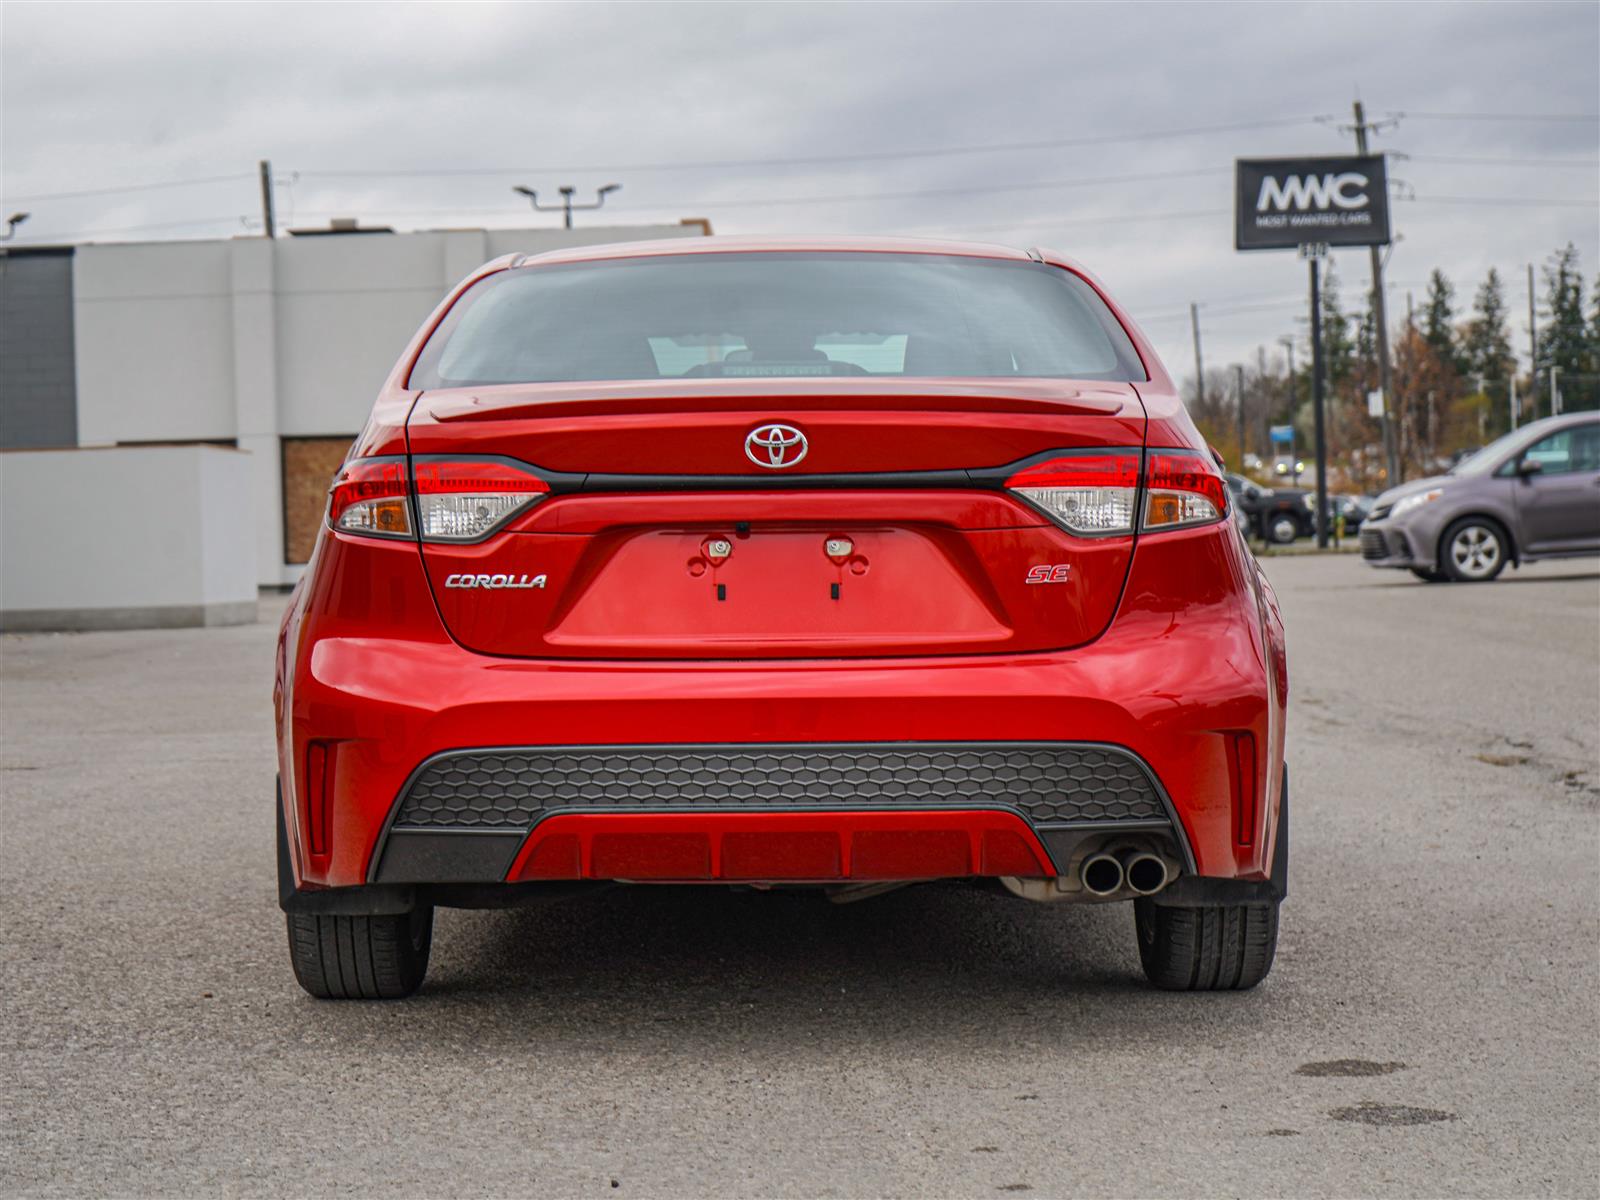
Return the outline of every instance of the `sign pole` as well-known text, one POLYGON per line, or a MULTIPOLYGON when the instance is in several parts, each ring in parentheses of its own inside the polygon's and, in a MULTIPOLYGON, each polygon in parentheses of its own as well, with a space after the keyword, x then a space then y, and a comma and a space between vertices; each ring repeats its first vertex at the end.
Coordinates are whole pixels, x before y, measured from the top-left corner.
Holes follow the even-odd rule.
MULTIPOLYGON (((1333 245, 1372 247, 1374 269, 1373 307, 1381 349, 1386 333, 1381 257, 1375 248, 1391 243, 1386 163, 1382 154, 1350 157, 1239 159, 1235 162, 1235 249, 1241 251, 1296 248, 1309 263, 1316 477, 1315 524, 1319 549, 1328 546, 1326 383, 1320 304, 1320 261, 1333 245)), ((1398 482, 1392 442, 1396 431, 1393 419, 1385 423, 1390 436, 1385 444, 1390 487, 1398 482)), ((1388 368, 1381 366, 1383 411, 1389 412, 1388 368)))
POLYGON ((1327 247, 1313 244, 1301 247, 1301 255, 1308 259, 1310 301, 1316 485, 1315 529, 1317 548, 1328 548, 1327 507, 1327 456, 1325 414, 1324 357, 1320 304, 1320 260, 1327 247))

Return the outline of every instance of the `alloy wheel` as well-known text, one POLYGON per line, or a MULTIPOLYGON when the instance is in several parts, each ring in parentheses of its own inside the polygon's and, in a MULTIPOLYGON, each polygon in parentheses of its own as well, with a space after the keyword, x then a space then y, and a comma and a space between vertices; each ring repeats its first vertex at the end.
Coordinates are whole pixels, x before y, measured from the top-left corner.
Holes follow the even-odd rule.
POLYGON ((1466 526, 1458 531, 1451 543, 1449 551, 1453 562, 1461 575, 1474 579, 1488 578, 1499 564, 1501 556, 1500 540, 1494 531, 1486 526, 1473 524, 1466 526))

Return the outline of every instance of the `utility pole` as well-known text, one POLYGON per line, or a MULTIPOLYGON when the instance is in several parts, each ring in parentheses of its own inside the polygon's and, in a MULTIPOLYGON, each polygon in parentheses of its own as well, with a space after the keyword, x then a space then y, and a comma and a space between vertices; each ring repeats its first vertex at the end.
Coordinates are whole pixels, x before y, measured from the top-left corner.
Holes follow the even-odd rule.
POLYGON ((1514 431, 1518 428, 1519 418, 1519 406, 1517 388, 1517 380, 1514 365, 1510 375, 1509 386, 1510 430, 1514 431))
POLYGON ((1552 363, 1549 369, 1551 408, 1551 416, 1558 415, 1562 412, 1561 396, 1558 385, 1558 378, 1561 369, 1559 365, 1552 363))
POLYGON ((1289 445, 1289 471, 1293 485, 1297 485, 1299 472, 1296 467, 1297 460, 1294 436, 1295 428, 1294 423, 1298 397, 1294 361, 1294 340, 1292 336, 1286 336, 1279 339, 1286 351, 1288 374, 1288 422, 1291 434, 1289 445))
POLYGON ((1532 417, 1538 420, 1537 383, 1538 360, 1536 302, 1534 268, 1531 263, 1527 265, 1528 288, 1530 373, 1530 395, 1534 409, 1532 417))
POLYGON ((1325 421, 1324 360, 1320 303, 1320 261, 1327 251, 1327 246, 1320 244, 1301 246, 1302 256, 1308 259, 1312 342, 1312 385, 1316 471, 1316 497, 1315 526, 1318 549, 1326 549, 1328 545, 1327 504, 1327 454, 1325 421))
POLYGON ((1190 308, 1196 375, 1196 409, 1203 408, 1205 394, 1200 331, 1198 320, 1198 303, 1191 303, 1190 308))
MULTIPOLYGON (((1391 384, 1391 364, 1386 315, 1386 301, 1383 280, 1383 260, 1380 246, 1372 245, 1369 249, 1372 280, 1372 308, 1376 330, 1381 389, 1383 400, 1382 433, 1388 474, 1387 483, 1392 487, 1400 483, 1398 458, 1390 406, 1391 384)), ((1357 99, 1353 107, 1357 148, 1360 155, 1368 154, 1367 132, 1377 126, 1365 123, 1363 104, 1357 99)))
POLYGON ((1238 471, 1243 472, 1245 465, 1245 442, 1246 438, 1244 384, 1243 365, 1234 364, 1237 411, 1237 430, 1239 449, 1238 471))
POLYGON ((270 160, 260 160, 258 165, 259 169, 264 233, 267 238, 271 239, 275 237, 275 211, 270 160))

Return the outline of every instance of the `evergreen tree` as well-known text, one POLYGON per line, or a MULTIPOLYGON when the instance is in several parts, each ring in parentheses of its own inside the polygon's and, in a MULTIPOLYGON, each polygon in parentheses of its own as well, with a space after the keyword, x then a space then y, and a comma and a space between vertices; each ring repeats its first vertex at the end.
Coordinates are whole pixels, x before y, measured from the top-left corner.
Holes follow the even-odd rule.
POLYGON ((1457 348, 1453 306, 1454 289, 1441 270, 1435 268, 1430 275, 1423 313, 1422 334, 1424 340, 1442 363, 1459 366, 1460 358, 1457 348))
POLYGON ((1321 305, 1323 348, 1326 378, 1330 388, 1336 390, 1351 375, 1355 356, 1355 346, 1351 335, 1349 319, 1343 314, 1340 301, 1338 280, 1331 261, 1324 274, 1321 286, 1321 305))
POLYGON ((1506 320, 1507 314, 1503 285, 1497 271, 1492 267, 1474 298, 1472 319, 1466 329, 1462 347, 1463 364, 1469 373, 1480 375, 1487 381, 1507 380, 1516 367, 1506 320))
POLYGON ((1544 305, 1547 314, 1541 324, 1538 342, 1540 360, 1546 371, 1550 365, 1558 366, 1562 374, 1568 376, 1585 374, 1589 351, 1590 334, 1583 310, 1583 291, 1577 248, 1570 242, 1565 248, 1552 254, 1544 267, 1546 290, 1544 305))
POLYGON ((1593 297, 1589 331, 1589 372, 1600 376, 1600 273, 1597 273, 1594 284, 1593 297))

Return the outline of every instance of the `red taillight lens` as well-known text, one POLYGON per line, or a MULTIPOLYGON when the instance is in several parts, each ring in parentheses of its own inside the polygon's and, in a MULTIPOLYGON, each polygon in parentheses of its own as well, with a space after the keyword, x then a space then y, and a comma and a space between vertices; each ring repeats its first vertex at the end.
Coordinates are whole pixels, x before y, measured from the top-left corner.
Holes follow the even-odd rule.
POLYGON ((549 485, 531 472, 505 460, 472 460, 420 459, 415 462, 412 481, 408 479, 403 458, 374 458, 354 460, 341 469, 330 492, 328 523, 339 532, 388 537, 413 537, 410 489, 415 488, 421 535, 423 541, 469 542, 479 540, 549 493, 549 485))
POLYGON ((1136 453, 1067 455, 1025 468, 1006 481, 1006 488, 1024 497, 1064 528, 1078 534, 1127 534, 1133 531, 1139 480, 1139 459, 1136 453))
POLYGON ((1145 455, 1143 512, 1139 515, 1140 457, 1136 452, 1066 455, 1024 468, 1006 480, 1006 488, 1026 498, 1065 530, 1080 535, 1131 534, 1137 522, 1143 531, 1159 531, 1220 521, 1227 510, 1226 483, 1209 456, 1184 450, 1151 450, 1145 455))
POLYGON ((399 458, 373 458, 355 460, 345 464, 336 477, 329 494, 328 523, 335 530, 372 536, 395 537, 411 537, 411 528, 405 462, 399 458))
POLYGON ((414 468, 422 540, 427 541, 468 542, 482 538, 516 514, 545 497, 551 490, 546 482, 526 470, 504 460, 453 460, 417 459, 414 468))
POLYGON ((1220 520, 1227 511, 1227 491, 1225 481, 1209 455, 1189 451, 1153 450, 1148 452, 1146 466, 1146 497, 1142 529, 1155 531, 1206 524, 1220 520))

